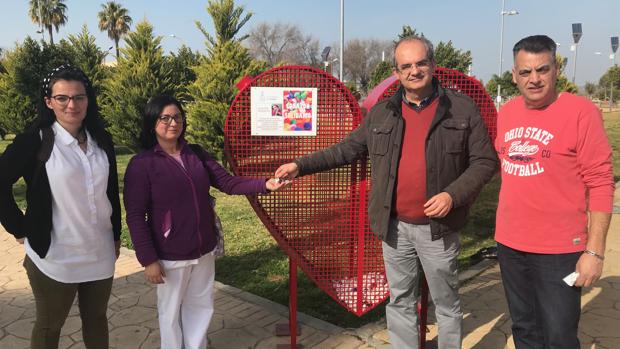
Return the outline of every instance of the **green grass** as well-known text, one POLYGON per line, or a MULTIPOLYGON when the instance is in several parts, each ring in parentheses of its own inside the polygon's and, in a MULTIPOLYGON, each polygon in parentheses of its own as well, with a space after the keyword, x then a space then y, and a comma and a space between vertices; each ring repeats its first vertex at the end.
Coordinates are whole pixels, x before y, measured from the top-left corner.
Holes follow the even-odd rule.
MULTIPOLYGON (((213 189, 213 193, 217 200, 216 209, 222 220, 225 233, 225 245, 226 255, 217 261, 216 280, 285 305, 288 301, 288 259, 254 213, 247 200, 239 196, 227 196, 213 189)), ((493 237, 498 192, 500 183, 499 178, 495 178, 484 189, 472 209, 469 222, 461 234, 462 250, 459 262, 462 270, 469 265, 469 257, 479 249, 494 244, 493 237)), ((319 289, 300 270, 298 282, 298 306, 300 311, 344 327, 357 327, 375 320, 384 315, 383 304, 361 318, 349 313, 319 289)), ((620 180, 620 112, 604 113, 605 124, 614 154, 614 170, 616 181, 620 180)), ((121 193, 124 172, 131 155, 120 151, 117 160, 118 164, 121 193)), ((14 192, 21 208, 25 207, 25 187, 22 180, 14 186, 14 192)), ((122 237, 124 246, 132 247, 123 218, 123 232, 122 237)), ((8 145, 10 141, 0 141, 0 153, 8 145)))
MULTIPOLYGON (((278 247, 275 241, 261 223, 244 197, 225 195, 213 189, 213 193, 217 200, 216 209, 222 220, 225 237, 225 256, 217 261, 216 280, 237 287, 252 293, 286 305, 288 301, 288 258, 278 247)), ((343 327, 357 327, 376 320, 384 315, 384 304, 360 318, 348 312, 323 292, 300 271, 298 282, 298 307, 300 311, 343 327)), ((493 245, 494 216, 496 207, 499 179, 495 178, 482 192, 478 201, 472 209, 472 216, 462 235, 462 251, 459 261, 462 268, 469 266, 469 257, 480 248, 493 245)))
POLYGON ((616 182, 620 181, 620 111, 615 111, 613 112, 603 112, 603 118, 605 123, 605 127, 613 152, 613 167, 615 183, 616 182))

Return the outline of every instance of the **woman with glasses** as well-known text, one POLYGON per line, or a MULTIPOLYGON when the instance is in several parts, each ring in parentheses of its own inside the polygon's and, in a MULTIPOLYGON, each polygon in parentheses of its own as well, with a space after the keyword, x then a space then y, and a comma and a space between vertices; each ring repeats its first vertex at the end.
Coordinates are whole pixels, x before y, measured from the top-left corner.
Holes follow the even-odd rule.
POLYGON ((214 211, 209 192, 211 186, 229 194, 263 194, 280 189, 289 183, 263 179, 232 176, 207 153, 201 148, 187 143, 184 138, 187 125, 183 108, 177 100, 169 96, 163 95, 152 98, 145 107, 140 139, 142 151, 131 159, 125 174, 124 197, 127 222, 138 261, 145 267, 145 278, 157 286, 159 320, 162 348, 183 348, 190 349, 205 348, 207 344, 206 334, 213 312, 214 258, 213 252, 217 241, 214 211))
POLYGON ((78 296, 84 344, 88 348, 108 348, 108 325, 106 311, 112 285, 115 261, 119 253, 120 221, 121 217, 115 156, 111 138, 106 132, 99 114, 94 90, 89 80, 81 70, 66 64, 55 69, 44 79, 38 111, 38 120, 32 128, 17 136, 0 157, 0 222, 25 248, 24 264, 36 303, 36 318, 32 332, 31 348, 57 348, 61 330, 76 295, 78 296), (11 187, 20 178, 24 178, 27 188, 25 214, 17 206, 11 187))

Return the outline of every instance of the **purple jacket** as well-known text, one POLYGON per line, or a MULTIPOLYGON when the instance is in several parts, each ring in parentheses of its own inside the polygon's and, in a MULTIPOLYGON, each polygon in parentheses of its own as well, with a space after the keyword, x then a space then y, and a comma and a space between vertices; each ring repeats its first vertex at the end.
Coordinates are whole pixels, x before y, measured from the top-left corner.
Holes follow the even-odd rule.
POLYGON ((209 192, 211 185, 228 194, 254 194, 267 192, 265 180, 245 177, 237 177, 230 174, 210 156, 206 153, 206 167, 188 145, 184 143, 181 153, 184 168, 173 158, 167 154, 157 144, 153 149, 141 152, 132 158, 126 170, 124 181, 124 201, 126 212, 126 219, 137 258, 142 265, 146 266, 160 259, 169 260, 188 260, 197 258, 213 250, 216 244, 214 225, 214 211, 209 199, 209 192))

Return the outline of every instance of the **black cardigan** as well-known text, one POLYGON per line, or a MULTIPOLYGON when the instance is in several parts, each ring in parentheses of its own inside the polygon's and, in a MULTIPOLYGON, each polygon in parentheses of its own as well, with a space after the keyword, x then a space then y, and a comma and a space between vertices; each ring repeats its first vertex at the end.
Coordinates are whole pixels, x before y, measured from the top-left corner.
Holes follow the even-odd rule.
MULTIPOLYGON (((41 258, 45 257, 49 249, 51 241, 52 219, 52 200, 51 191, 44 163, 38 161, 37 156, 41 147, 41 139, 38 128, 24 132, 17 136, 0 157, 0 222, 6 230, 17 238, 27 237, 30 245, 41 258), (25 214, 17 207, 12 190, 13 184, 22 176, 27 184, 26 202, 27 206, 25 214)), ((106 153, 109 164, 109 171, 107 189, 107 195, 113 209, 111 217, 115 242, 120 239, 121 223, 121 213, 119 195, 117 169, 114 148, 110 141, 110 144, 98 144, 106 153)))

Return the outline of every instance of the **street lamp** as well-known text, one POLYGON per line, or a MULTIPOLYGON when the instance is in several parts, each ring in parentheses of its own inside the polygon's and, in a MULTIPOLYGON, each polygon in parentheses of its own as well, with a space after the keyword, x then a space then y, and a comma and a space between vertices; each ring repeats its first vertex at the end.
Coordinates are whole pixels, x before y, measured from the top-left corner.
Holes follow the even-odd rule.
MULTIPOLYGON (((619 39, 616 35, 616 37, 611 37, 611 43, 612 53, 609 57, 611 61, 613 68, 615 65, 615 54, 618 48, 619 44, 619 39)), ((610 73, 610 92, 609 109, 610 113, 612 111, 613 99, 613 95, 614 83, 610 73)))
POLYGON ((108 55, 109 55, 111 50, 114 49, 114 46, 110 46, 107 50, 103 52, 103 65, 106 65, 106 59, 108 55))
POLYGON ((42 8, 41 1, 39 0, 37 3, 37 7, 39 15, 38 14, 39 20, 38 22, 40 29, 36 31, 38 34, 40 33, 42 37, 41 40, 44 41, 44 30, 42 20, 42 8))
POLYGON ((575 81, 576 70, 577 58, 577 51, 578 43, 582 35, 582 24, 580 23, 573 23, 572 26, 572 34, 574 41, 574 45, 571 45, 571 50, 574 51, 573 73, 572 78, 572 82, 574 85, 575 81))
POLYGON ((340 0, 340 12, 341 16, 340 21, 340 56, 339 61, 340 59, 339 70, 339 80, 343 82, 343 65, 344 59, 343 55, 344 51, 344 0, 340 0))
POLYGON ((331 75, 332 71, 330 63, 334 62, 339 59, 336 58, 330 62, 329 58, 330 50, 331 52, 331 48, 330 46, 326 46, 323 50, 321 54, 321 58, 325 68, 324 67, 325 72, 329 73, 331 75))
POLYGON ((515 10, 505 11, 505 0, 502 0, 502 6, 500 14, 501 19, 500 42, 499 66, 498 72, 497 91, 497 98, 496 96, 497 107, 498 111, 501 104, 502 99, 501 94, 501 78, 502 74, 503 52, 503 44, 504 22, 504 16, 510 16, 519 14, 519 12, 515 10))
POLYGON ((183 46, 187 46, 183 38, 182 38, 175 34, 169 34, 168 37, 178 40, 181 44, 183 46))
POLYGON ((185 44, 184 40, 180 37, 174 34, 169 34, 168 36, 175 39, 179 40, 182 44, 185 44))

